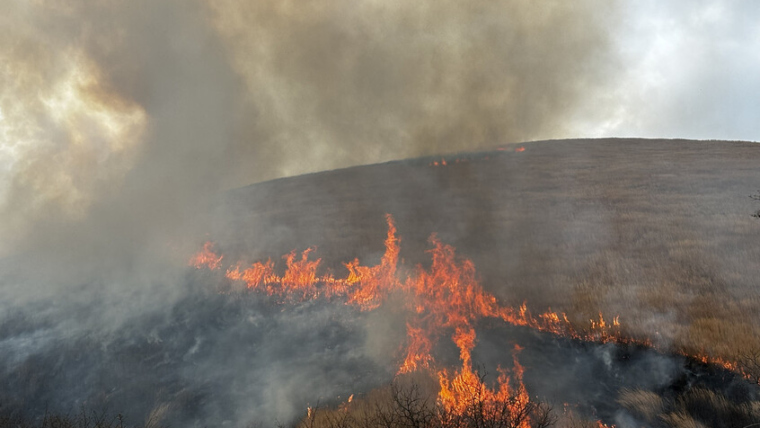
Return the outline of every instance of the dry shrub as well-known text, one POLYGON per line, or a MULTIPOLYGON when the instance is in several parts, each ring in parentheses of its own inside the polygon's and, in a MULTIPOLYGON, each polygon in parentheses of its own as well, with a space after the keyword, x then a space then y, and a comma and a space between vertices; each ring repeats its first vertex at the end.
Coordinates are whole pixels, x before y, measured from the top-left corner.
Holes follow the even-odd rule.
POLYGON ((663 416, 662 418, 666 425, 666 426, 676 428, 709 428, 689 416, 685 414, 679 412, 675 412, 663 416))
POLYGON ((760 422, 760 415, 753 411, 758 407, 750 402, 736 403, 729 401, 725 396, 719 395, 712 391, 700 388, 695 388, 682 396, 678 401, 677 405, 680 411, 690 415, 695 419, 711 427, 741 427, 755 423, 760 422))
POLYGON ((665 399, 653 392, 639 390, 622 392, 618 401, 632 416, 650 426, 662 426, 680 428, 740 428, 760 422, 760 401, 745 401, 741 402, 731 401, 727 397, 703 388, 695 388, 675 397, 665 399))
POLYGON ((306 417, 297 424, 297 428, 428 428, 514 428, 521 427, 528 419, 532 428, 543 428, 553 425, 556 421, 549 406, 543 403, 533 401, 515 406, 516 400, 510 400, 496 403, 486 402, 474 393, 465 411, 461 413, 450 413, 437 402, 438 391, 431 377, 414 375, 410 377, 401 377, 388 386, 371 392, 367 396, 339 406, 333 409, 323 408, 310 409, 306 417))
POLYGON ((570 410, 566 410, 563 414, 559 416, 556 425, 559 428, 599 428, 599 421, 586 418, 581 416, 570 410))
POLYGON ((150 412, 147 418, 145 423, 144 428, 158 428, 165 419, 170 409, 170 404, 166 403, 162 403, 156 405, 150 412))
POLYGON ((664 409, 664 403, 662 397, 655 393, 650 391, 638 390, 622 390, 617 402, 632 414, 636 418, 647 422, 653 424, 664 409))
POLYGON ((739 352, 739 356, 737 360, 739 367, 752 383, 756 384, 760 384, 760 346, 750 346, 739 352))

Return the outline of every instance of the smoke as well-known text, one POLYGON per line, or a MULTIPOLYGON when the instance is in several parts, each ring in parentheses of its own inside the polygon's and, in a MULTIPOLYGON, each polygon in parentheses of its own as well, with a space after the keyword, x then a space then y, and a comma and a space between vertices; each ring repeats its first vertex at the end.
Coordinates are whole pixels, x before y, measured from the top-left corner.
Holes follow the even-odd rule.
POLYGON ((440 1, 427 2, 326 0, 317 2, 249 2, 221 1, 212 3, 213 22, 229 51, 234 69, 244 78, 248 91, 247 98, 258 114, 251 124, 260 138, 256 150, 265 150, 276 162, 279 174, 288 174, 384 160, 492 146, 499 143, 520 141, 541 136, 565 136, 566 119, 581 97, 588 97, 607 76, 612 64, 606 27, 614 17, 612 7, 586 3, 507 1, 485 2, 440 1))
MULTIPOLYGON (((74 361, 78 343, 93 351, 93 360, 83 360, 70 373, 87 373, 90 365, 106 371, 109 358, 132 350, 130 343, 156 342, 147 318, 159 325, 180 322, 159 317, 187 291, 183 269, 189 253, 203 237, 222 191, 257 181, 301 173, 427 154, 482 148, 502 143, 565 135, 575 108, 595 96, 612 74, 616 65, 608 32, 616 18, 615 7, 588 2, 472 1, 293 1, 111 0, 8 0, 0 4, 0 258, 0 309, 5 326, 0 338, 4 369, 13 370, 17 361, 43 371, 57 350, 68 349, 74 361)), ((194 347, 197 340, 189 333, 154 349, 180 356, 194 347)), ((222 357, 208 353, 202 364, 215 367, 222 357)), ((366 349, 385 346, 383 339, 372 339, 366 349)), ((217 339, 231 344, 231 335, 217 339)))
POLYGON ((354 2, 208 1, 13 1, 3 3, 1 54, 3 58, 0 128, 3 161, 1 200, 3 253, 13 253, 52 239, 71 251, 69 237, 52 238, 72 222, 88 225, 74 233, 78 241, 91 237, 93 253, 109 252, 126 240, 141 248, 156 235, 176 234, 217 190, 281 176, 420 155, 477 148, 543 136, 562 136, 573 108, 606 80, 613 63, 607 31, 615 12, 611 6, 558 2, 354 2))
POLYGON ((220 187, 225 153, 234 114, 234 76, 226 67, 215 46, 213 33, 205 29, 197 12, 174 3, 139 2, 18 2, 6 2, 3 7, 3 38, 0 54, 4 57, 1 129, 4 164, 1 205, 3 253, 45 252, 59 261, 61 256, 73 258, 70 264, 107 257, 118 261, 149 250, 154 242, 177 236, 190 217, 185 213, 199 207, 220 187))

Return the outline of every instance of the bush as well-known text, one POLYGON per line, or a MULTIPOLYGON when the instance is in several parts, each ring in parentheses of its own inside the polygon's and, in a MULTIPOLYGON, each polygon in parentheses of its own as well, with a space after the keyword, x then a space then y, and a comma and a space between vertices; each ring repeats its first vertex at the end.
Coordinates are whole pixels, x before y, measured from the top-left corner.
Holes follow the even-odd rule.
POLYGON ((495 402, 486 399, 477 391, 471 391, 469 400, 464 411, 455 413, 447 410, 437 401, 437 390, 430 382, 412 382, 401 377, 387 387, 372 393, 363 399, 344 404, 336 409, 318 408, 309 410, 307 417, 297 424, 297 428, 439 428, 544 428, 553 425, 556 421, 551 408, 545 403, 534 401, 523 402, 515 397, 506 400, 495 402))

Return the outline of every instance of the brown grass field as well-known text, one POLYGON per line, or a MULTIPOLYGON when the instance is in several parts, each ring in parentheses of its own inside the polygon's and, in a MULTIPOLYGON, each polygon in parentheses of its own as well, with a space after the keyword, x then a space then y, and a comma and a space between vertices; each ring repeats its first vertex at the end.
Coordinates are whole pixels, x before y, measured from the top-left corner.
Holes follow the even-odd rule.
POLYGON ((370 264, 382 255, 386 212, 395 217, 401 239, 401 255, 407 265, 426 262, 427 237, 433 233, 475 263, 484 287, 506 304, 527 303, 533 312, 550 308, 564 312, 581 326, 600 311, 609 316, 618 314, 627 334, 651 339, 658 347, 733 359, 760 348, 760 219, 752 216, 760 207, 760 202, 749 198, 760 190, 760 145, 746 142, 620 139, 547 141, 527 143, 523 152, 514 152, 515 145, 488 152, 446 155, 447 166, 430 165, 443 157, 417 159, 344 169, 261 183, 229 192, 217 229, 211 232, 226 249, 252 259, 278 258, 289 250, 317 246, 317 254, 331 269, 342 269, 341 263, 357 257, 370 264))

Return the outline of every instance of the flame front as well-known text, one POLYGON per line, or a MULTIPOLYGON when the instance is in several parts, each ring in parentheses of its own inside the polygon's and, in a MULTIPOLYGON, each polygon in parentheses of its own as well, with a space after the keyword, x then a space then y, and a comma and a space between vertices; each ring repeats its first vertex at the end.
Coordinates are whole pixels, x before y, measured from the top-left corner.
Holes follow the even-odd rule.
MULTIPOLYGON (((310 259, 314 249, 307 249, 299 255, 294 251, 283 256, 286 266, 283 275, 276 274, 273 260, 244 265, 241 261, 226 268, 225 278, 244 283, 248 290, 262 292, 286 302, 292 302, 321 298, 342 300, 364 312, 378 308, 393 294, 402 294, 407 316, 407 341, 398 373, 407 373, 422 369, 434 370, 435 362, 432 352, 437 340, 448 334, 459 349, 461 368, 451 372, 443 368, 436 373, 440 385, 439 402, 450 414, 460 414, 468 407, 467 397, 476 397, 488 406, 508 403, 512 410, 524 409, 529 397, 522 381, 522 367, 516 358, 520 348, 516 346, 511 374, 502 369, 493 389, 486 386, 477 371, 473 369, 471 354, 477 340, 474 324, 481 318, 499 318, 513 325, 526 326, 560 335, 590 340, 609 341, 619 338, 619 323, 616 317, 611 326, 601 315, 582 331, 574 329, 566 315, 550 311, 533 317, 525 304, 518 308, 502 306, 493 295, 485 291, 478 282, 474 264, 469 260, 457 257, 454 247, 442 243, 434 234, 430 237, 432 265, 428 269, 418 266, 403 281, 398 274, 400 243, 393 217, 387 214, 388 233, 385 242, 385 253, 377 266, 363 266, 358 259, 344 264, 347 272, 342 278, 328 274, 318 275, 321 259, 310 259)), ((202 251, 192 257, 190 264, 197 268, 220 269, 225 257, 214 252, 212 243, 205 243, 202 251)))
MULTIPOLYGON (((407 341, 398 373, 409 373, 420 369, 435 370, 434 346, 441 337, 448 334, 459 349, 461 367, 453 372, 443 369, 436 371, 440 386, 438 401, 447 412, 460 415, 468 406, 467 397, 476 397, 487 406, 508 403, 511 412, 525 409, 529 396, 522 381, 523 369, 516 358, 520 348, 516 346, 511 374, 502 369, 493 389, 486 386, 477 371, 473 369, 471 354, 477 341, 474 325, 481 318, 498 318, 512 325, 525 326, 560 336, 595 342, 635 343, 651 346, 649 341, 626 338, 621 334, 619 317, 614 317, 610 323, 601 313, 584 328, 576 328, 564 313, 548 311, 533 317, 525 302, 518 308, 501 305, 493 295, 485 291, 478 282, 473 262, 456 256, 454 247, 441 243, 434 234, 430 237, 432 265, 428 269, 418 266, 403 281, 398 274, 400 243, 392 216, 387 215, 388 230, 385 242, 385 253, 377 266, 363 266, 358 259, 344 264, 347 272, 342 278, 328 274, 318 275, 321 259, 309 259, 314 249, 307 249, 299 255, 294 251, 284 256, 286 268, 282 275, 276 274, 274 261, 256 262, 246 267, 241 262, 227 267, 225 275, 228 280, 244 283, 247 289, 279 298, 283 302, 294 302, 320 298, 340 300, 365 312, 378 308, 394 293, 403 296, 406 315, 407 341)), ((224 256, 213 251, 213 244, 207 242, 199 253, 192 257, 190 264, 196 268, 221 269, 224 256)), ((718 364, 728 368, 736 366, 721 359, 718 364)), ((528 417, 521 426, 530 426, 528 417)))

